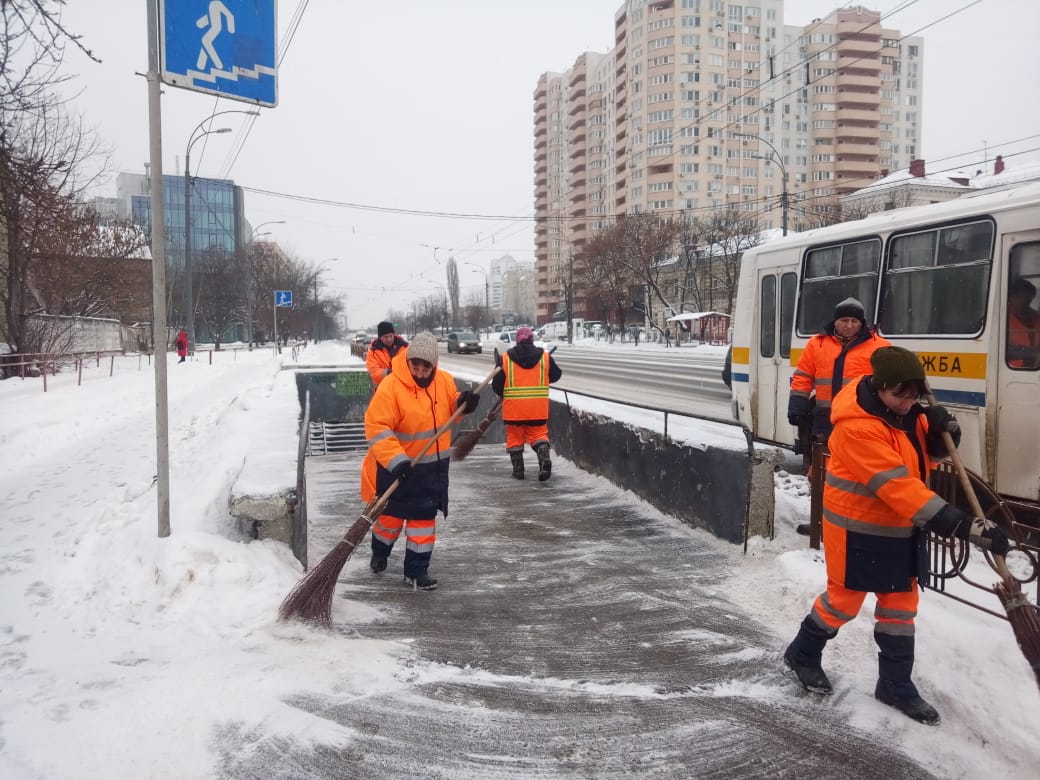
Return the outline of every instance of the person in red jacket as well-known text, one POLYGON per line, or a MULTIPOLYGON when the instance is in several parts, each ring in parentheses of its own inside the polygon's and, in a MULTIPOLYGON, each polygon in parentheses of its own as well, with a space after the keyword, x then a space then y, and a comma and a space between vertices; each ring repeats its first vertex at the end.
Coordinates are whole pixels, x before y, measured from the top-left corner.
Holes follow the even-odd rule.
POLYGON ((872 374, 847 385, 835 397, 831 414, 830 457, 823 496, 823 516, 827 587, 816 599, 783 657, 806 691, 828 695, 833 688, 821 665, 822 651, 840 628, 858 615, 868 592, 876 595, 874 638, 879 650, 875 697, 920 723, 938 724, 940 714, 921 697, 911 678, 914 657, 915 618, 919 602, 918 587, 928 577, 925 532, 967 540, 999 556, 1009 552, 1009 540, 1004 531, 949 504, 926 486, 930 468, 947 455, 943 431, 958 442, 961 434, 954 417, 943 406, 922 407, 917 401, 925 392, 925 373, 916 355, 907 349, 889 346, 876 350, 871 357, 872 374))
POLYGON ((393 323, 386 321, 378 323, 377 338, 372 341, 366 354, 366 366, 374 385, 378 386, 386 376, 392 372, 392 360, 400 351, 408 346, 408 342, 396 334, 393 323))
POLYGON ((185 362, 189 341, 186 331, 182 329, 175 338, 174 346, 175 345, 179 359, 178 363, 182 363, 185 362))
POLYGON ((529 444, 535 452, 539 463, 538 481, 548 480, 551 474, 548 427, 549 405, 549 385, 561 379, 562 371, 548 352, 534 344, 534 331, 527 326, 518 328, 516 335, 516 346, 508 350, 501 358, 502 371, 492 379, 492 390, 502 398, 502 417, 506 432, 506 448, 511 458, 513 478, 523 480, 525 475, 523 455, 525 444, 529 444))
MULTIPOLYGON (((788 409, 788 422, 798 430, 810 429, 809 442, 802 444, 807 466, 814 440, 826 444, 831 430, 831 400, 848 383, 863 375, 870 373, 870 357, 877 348, 891 345, 887 340, 879 336, 867 325, 863 305, 857 299, 849 297, 836 305, 832 322, 809 340, 798 362, 791 382, 788 409)), ((809 523, 797 526, 797 532, 808 535, 810 530, 809 523)))
POLYGON ((443 432, 417 463, 414 458, 433 435, 460 406, 468 414, 475 410, 479 402, 479 395, 470 391, 458 392, 452 375, 437 368, 439 346, 431 333, 423 332, 393 358, 393 371, 378 385, 365 413, 365 430, 369 448, 362 465, 362 499, 367 502, 384 493, 396 479, 400 483, 372 527, 370 568, 376 573, 385 572, 394 543, 405 529, 404 582, 417 590, 434 590, 439 583, 427 573, 436 538, 436 514, 438 510, 448 516, 448 470, 451 451, 451 430, 443 432))

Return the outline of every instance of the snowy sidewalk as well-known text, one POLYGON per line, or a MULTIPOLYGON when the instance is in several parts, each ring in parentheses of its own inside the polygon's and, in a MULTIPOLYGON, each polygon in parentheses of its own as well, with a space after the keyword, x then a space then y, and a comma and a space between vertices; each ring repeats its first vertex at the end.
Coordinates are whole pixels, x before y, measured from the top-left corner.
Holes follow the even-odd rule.
MULTIPOLYGON (((466 461, 453 464, 450 517, 440 524, 431 571, 442 586, 432 593, 413 592, 401 584, 403 549, 396 549, 384 575, 369 572, 367 545, 346 566, 333 608, 336 628, 354 638, 387 641, 412 658, 404 671, 384 680, 381 694, 362 697, 330 695, 298 698, 295 706, 347 728, 357 735, 347 754, 259 749, 253 766, 238 766, 245 777, 264 766, 271 776, 492 778, 497 777, 643 776, 682 777, 928 777, 928 771, 845 722, 836 701, 807 697, 780 670, 778 648, 781 644, 716 587, 738 561, 739 549, 638 505, 609 484, 558 460, 550 482, 513 481, 502 445, 480 445, 466 461)), ((312 459, 308 465, 312 563, 319 561, 361 511, 356 492, 361 456, 312 459)))

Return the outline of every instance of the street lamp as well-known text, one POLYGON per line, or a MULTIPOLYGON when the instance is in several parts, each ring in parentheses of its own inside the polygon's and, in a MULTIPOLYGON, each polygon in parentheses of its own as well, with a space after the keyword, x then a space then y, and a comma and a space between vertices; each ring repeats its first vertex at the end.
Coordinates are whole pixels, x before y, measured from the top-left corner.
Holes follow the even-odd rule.
POLYGON ((781 196, 782 218, 782 232, 785 237, 788 233, 788 209, 789 205, 788 186, 788 174, 782 159, 782 156, 772 143, 757 134, 739 133, 733 134, 738 137, 757 139, 766 144, 773 151, 770 156, 761 158, 770 161, 775 161, 781 170, 782 176, 782 192, 781 196))
POLYGON ((471 266, 484 275, 485 283, 485 310, 486 326, 489 328, 491 324, 489 297, 489 279, 487 271, 477 264, 471 262, 465 261, 466 264, 471 266))
POLYGON ((213 130, 203 130, 204 126, 214 118, 221 115, 233 113, 259 116, 259 111, 227 110, 214 113, 201 122, 191 133, 186 149, 185 158, 184 185, 185 258, 184 269, 185 278, 184 287, 184 305, 189 346, 189 350, 193 351, 195 342, 194 321, 194 306, 192 286, 191 226, 191 193, 190 152, 195 143, 210 134, 221 134, 231 132, 231 128, 224 127, 213 130))
POLYGON ((250 351, 253 347, 254 333, 254 327, 256 316, 255 301, 256 293, 255 287, 256 283, 255 273, 256 263, 252 246, 256 238, 269 235, 271 231, 257 232, 267 225, 286 224, 286 220, 272 220, 264 222, 252 229, 246 248, 246 261, 245 265, 246 279, 246 297, 247 339, 250 351))

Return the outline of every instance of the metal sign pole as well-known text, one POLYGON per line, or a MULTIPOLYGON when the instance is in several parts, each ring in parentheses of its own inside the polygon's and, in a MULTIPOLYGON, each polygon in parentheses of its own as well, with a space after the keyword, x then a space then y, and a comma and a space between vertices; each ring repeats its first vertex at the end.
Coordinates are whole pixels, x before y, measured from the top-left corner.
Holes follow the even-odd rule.
POLYGON ((156 0, 147 0, 149 69, 147 74, 149 121, 151 236, 152 265, 153 333, 155 403, 158 536, 164 538, 170 536, 169 445, 167 377, 167 348, 165 283, 165 249, 161 130, 161 97, 159 73, 159 38, 156 0))
POLYGON ((277 311, 278 307, 277 302, 277 292, 274 293, 273 306, 274 339, 274 353, 276 356, 279 352, 279 342, 277 320, 277 311))

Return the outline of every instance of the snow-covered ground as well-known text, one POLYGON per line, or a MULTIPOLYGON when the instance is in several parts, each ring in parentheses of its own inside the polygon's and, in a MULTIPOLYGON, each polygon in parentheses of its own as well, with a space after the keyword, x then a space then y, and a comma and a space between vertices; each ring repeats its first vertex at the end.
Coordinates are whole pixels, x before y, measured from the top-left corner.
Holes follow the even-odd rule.
MULTIPOLYGON (((145 358, 118 358, 112 378, 106 365, 85 369, 81 387, 71 371, 49 379, 46 394, 39 379, 0 381, 0 766, 3 778, 202 778, 216 776, 213 736, 223 728, 326 745, 349 745, 349 732, 284 703, 291 695, 335 689, 365 696, 399 668, 407 648, 275 622, 277 606, 302 573, 288 549, 275 541, 244 543, 233 526, 226 502, 248 459, 263 451, 268 476, 249 468, 250 489, 270 481, 277 490, 294 474, 296 391, 291 374, 267 351, 222 353, 181 364, 169 359, 171 493, 171 537, 157 538, 153 376, 145 358)), ((862 613, 830 646, 824 658, 852 726, 879 735, 945 778, 1035 778, 1040 766, 1040 694, 1006 623, 932 593, 924 593, 918 624, 917 684, 944 716, 940 728, 923 727, 872 702, 876 670, 870 597, 862 613)), ((777 636, 778 652, 792 635, 825 580, 822 560, 793 529, 808 518, 808 492, 804 478, 780 472, 776 477, 777 533, 775 540, 755 538, 725 588, 777 636)), ((306 348, 300 363, 353 362, 345 345, 328 342, 306 348)))

